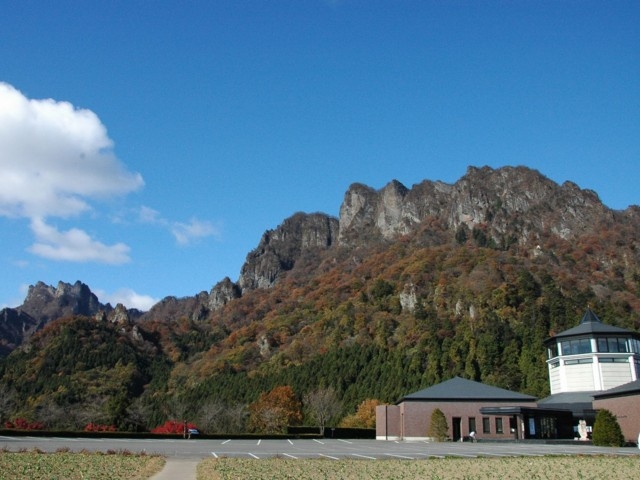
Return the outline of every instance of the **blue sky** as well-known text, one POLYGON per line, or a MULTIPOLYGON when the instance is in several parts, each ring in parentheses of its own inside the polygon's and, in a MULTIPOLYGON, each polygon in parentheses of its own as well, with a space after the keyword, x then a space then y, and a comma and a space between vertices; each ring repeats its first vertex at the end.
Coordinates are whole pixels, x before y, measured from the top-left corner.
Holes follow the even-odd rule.
POLYGON ((346 189, 356 181, 379 189, 394 178, 409 187, 425 179, 454 183, 470 166, 527 165, 559 183, 569 180, 597 192, 604 203, 615 210, 640 203, 640 1, 509 1, 243 0, 193 1, 59 1, 0 0, 0 257, 0 307, 22 304, 28 284, 83 281, 103 301, 145 309, 166 295, 185 296, 208 290, 226 275, 236 281, 246 254, 257 245, 263 232, 298 211, 337 214, 346 189))

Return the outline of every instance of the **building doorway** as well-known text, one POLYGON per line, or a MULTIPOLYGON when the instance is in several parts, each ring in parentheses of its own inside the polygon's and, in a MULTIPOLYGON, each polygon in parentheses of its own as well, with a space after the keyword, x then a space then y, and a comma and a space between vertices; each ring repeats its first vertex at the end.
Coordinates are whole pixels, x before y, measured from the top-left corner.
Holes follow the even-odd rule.
POLYGON ((459 417, 453 417, 452 420, 452 434, 453 432, 452 439, 454 441, 459 441, 461 437, 461 418, 459 417))

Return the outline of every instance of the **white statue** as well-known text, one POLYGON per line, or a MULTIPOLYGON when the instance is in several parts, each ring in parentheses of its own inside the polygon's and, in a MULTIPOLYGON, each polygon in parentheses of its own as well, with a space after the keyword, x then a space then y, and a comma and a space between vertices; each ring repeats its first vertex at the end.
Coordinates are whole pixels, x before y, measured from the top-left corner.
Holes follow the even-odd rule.
POLYGON ((579 423, 578 428, 578 432, 580 436, 580 441, 584 441, 588 440, 587 435, 587 425, 585 420, 580 420, 579 423))

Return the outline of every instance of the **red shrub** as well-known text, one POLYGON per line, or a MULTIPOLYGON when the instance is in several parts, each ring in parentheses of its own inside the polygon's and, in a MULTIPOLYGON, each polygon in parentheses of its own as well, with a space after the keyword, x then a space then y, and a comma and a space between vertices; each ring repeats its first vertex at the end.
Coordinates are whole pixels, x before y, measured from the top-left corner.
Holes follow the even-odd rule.
MULTIPOLYGON (((161 434, 184 434, 184 422, 180 422, 175 420, 167 420, 163 425, 153 428, 150 433, 161 434)), ((187 423, 187 429, 198 429, 195 425, 191 423, 187 423)))

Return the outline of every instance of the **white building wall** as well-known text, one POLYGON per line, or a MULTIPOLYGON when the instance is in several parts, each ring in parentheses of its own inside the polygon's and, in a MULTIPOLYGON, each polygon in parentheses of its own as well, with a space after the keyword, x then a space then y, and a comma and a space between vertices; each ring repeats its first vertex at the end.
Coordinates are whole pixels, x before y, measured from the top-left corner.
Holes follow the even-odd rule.
POLYGON ((565 370, 566 388, 564 391, 570 392, 583 391, 592 391, 597 389, 594 383, 593 364, 576 364, 572 365, 565 365, 561 367, 565 370))
POLYGON ((599 363, 601 379, 602 379, 603 390, 607 390, 633 381, 631 369, 629 363, 599 363))
POLYGON ((560 374, 561 368, 559 367, 550 367, 549 370, 550 386, 551 394, 561 393, 562 387, 560 374))

